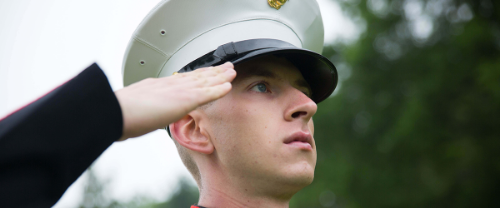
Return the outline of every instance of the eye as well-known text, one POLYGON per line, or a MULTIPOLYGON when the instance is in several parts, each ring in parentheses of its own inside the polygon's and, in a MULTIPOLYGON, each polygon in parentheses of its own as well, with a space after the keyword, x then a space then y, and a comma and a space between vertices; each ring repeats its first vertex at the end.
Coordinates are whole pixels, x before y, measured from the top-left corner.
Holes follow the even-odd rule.
POLYGON ((268 92, 267 86, 263 83, 260 83, 256 85, 251 88, 251 90, 264 93, 268 92))

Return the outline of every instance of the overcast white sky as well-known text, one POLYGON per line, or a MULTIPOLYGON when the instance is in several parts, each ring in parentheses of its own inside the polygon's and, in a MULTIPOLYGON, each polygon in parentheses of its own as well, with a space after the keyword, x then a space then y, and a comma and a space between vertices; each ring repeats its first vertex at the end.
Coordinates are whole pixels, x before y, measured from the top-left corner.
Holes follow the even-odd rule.
MULTIPOLYGON (((35 99, 76 75, 93 62, 97 62, 105 72, 114 91, 123 87, 121 73, 122 61, 129 39, 136 27, 144 17, 160 0, 94 0, 78 1, 56 0, 0 0, 0 118, 35 99)), ((136 195, 143 195, 163 201, 172 192, 179 177, 190 177, 179 158, 173 143, 165 132, 159 130, 139 138, 113 144, 94 164, 94 169, 100 179, 110 181, 108 188, 109 197, 126 202, 136 195)), ((352 22, 342 15, 342 10, 335 1, 319 0, 325 24, 325 38, 328 43, 339 39, 350 40, 359 36, 359 31, 352 22)), ((81 200, 85 178, 85 173, 65 194, 55 207, 75 207, 81 200)))

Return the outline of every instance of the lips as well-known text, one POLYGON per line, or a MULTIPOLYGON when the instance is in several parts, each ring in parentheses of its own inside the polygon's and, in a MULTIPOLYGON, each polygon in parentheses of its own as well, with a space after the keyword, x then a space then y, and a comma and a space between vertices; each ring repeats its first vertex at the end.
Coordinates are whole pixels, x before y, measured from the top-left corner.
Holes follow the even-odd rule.
POLYGON ((293 147, 296 147, 301 149, 312 150, 312 138, 311 133, 299 131, 301 132, 297 132, 288 137, 284 140, 284 143, 293 147))

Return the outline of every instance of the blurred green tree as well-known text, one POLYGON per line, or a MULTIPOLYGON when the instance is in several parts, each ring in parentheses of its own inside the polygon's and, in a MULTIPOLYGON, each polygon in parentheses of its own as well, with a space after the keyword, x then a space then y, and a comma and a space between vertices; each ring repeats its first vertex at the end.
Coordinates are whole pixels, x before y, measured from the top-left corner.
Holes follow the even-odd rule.
POLYGON ((462 0, 338 0, 346 13, 352 17, 358 15, 366 21, 367 29, 357 42, 351 45, 339 43, 325 48, 324 55, 328 57, 337 65, 343 81, 336 95, 320 104, 315 119, 318 160, 314 182, 295 196, 292 201, 291 207, 494 207, 500 206, 495 194, 500 192, 500 80, 500 2, 489 0, 470 1, 462 0))
POLYGON ((174 194, 170 197, 170 199, 165 202, 164 202, 151 207, 153 208, 188 208, 192 205, 196 204, 198 202, 199 194, 198 188, 190 183, 186 178, 182 178, 177 185, 178 187, 174 194))
POLYGON ((87 173, 87 182, 85 186, 83 196, 83 200, 79 206, 79 208, 96 208, 107 207, 112 203, 106 196, 104 191, 107 184, 107 182, 101 181, 96 175, 92 168, 88 168, 87 173))
POLYGON ((103 181, 97 177, 92 168, 89 168, 87 174, 87 182, 84 189, 83 199, 78 208, 188 208, 198 202, 199 195, 198 188, 191 183, 187 178, 181 178, 176 186, 176 189, 172 195, 164 202, 158 202, 151 198, 146 196, 136 196, 128 202, 119 202, 109 197, 106 193, 106 187, 109 181, 103 181))

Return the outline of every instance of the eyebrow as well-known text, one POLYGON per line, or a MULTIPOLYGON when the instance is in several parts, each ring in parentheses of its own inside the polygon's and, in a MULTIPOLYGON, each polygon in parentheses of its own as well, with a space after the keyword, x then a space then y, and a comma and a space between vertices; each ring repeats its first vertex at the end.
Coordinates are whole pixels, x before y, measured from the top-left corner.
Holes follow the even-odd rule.
POLYGON ((283 79, 276 74, 270 69, 266 67, 258 66, 260 67, 253 67, 250 69, 245 71, 243 74, 247 76, 247 77, 254 76, 264 77, 267 78, 279 80, 281 80, 283 79))

